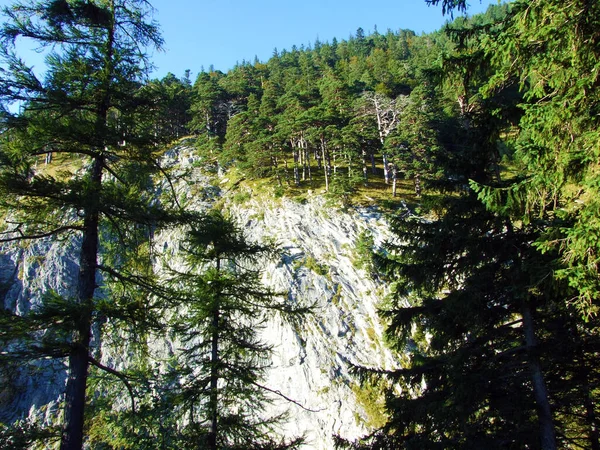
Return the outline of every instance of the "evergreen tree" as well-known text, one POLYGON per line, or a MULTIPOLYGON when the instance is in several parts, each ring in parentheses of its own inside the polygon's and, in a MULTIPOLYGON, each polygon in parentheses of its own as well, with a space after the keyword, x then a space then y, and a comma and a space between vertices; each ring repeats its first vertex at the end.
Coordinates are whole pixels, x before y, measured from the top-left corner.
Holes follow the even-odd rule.
POLYGON ((184 246, 186 261, 185 271, 173 272, 171 283, 175 286, 177 310, 174 326, 177 338, 185 345, 177 356, 178 362, 170 376, 175 379, 175 387, 169 389, 171 410, 185 425, 177 431, 182 436, 179 448, 238 449, 273 449, 296 448, 303 442, 298 438, 286 443, 275 439, 274 427, 282 417, 264 417, 262 412, 269 401, 269 389, 260 383, 269 362, 271 348, 259 340, 259 333, 269 314, 278 313, 287 314, 300 312, 277 300, 274 293, 261 286, 260 271, 256 267, 272 249, 247 242, 239 228, 217 211, 213 211, 192 227, 184 246))
POLYGON ((204 72, 199 74, 193 88, 192 104, 190 110, 192 118, 190 125, 193 131, 198 134, 198 141, 197 146, 203 154, 214 157, 220 153, 223 140, 225 136, 228 121, 232 114, 229 101, 227 94, 220 84, 225 75, 221 72, 216 72, 212 71, 208 73, 204 72))
POLYGON ((1 115, 3 132, 0 150, 0 200, 6 218, 0 239, 4 242, 21 241, 50 237, 75 239, 80 243, 79 270, 73 298, 59 298, 49 291, 42 307, 23 317, 4 310, 2 317, 3 341, 15 344, 17 364, 21 353, 67 360, 68 377, 64 402, 61 449, 81 449, 84 444, 84 413, 90 364, 124 380, 118 372, 93 357, 92 336, 106 323, 125 332, 135 325, 144 326, 156 325, 156 304, 148 300, 148 291, 162 296, 149 271, 152 233, 162 227, 178 222, 183 217, 171 213, 152 198, 150 176, 158 168, 155 141, 146 113, 150 108, 141 88, 148 57, 139 49, 161 45, 161 40, 156 24, 147 20, 150 11, 147 2, 134 0, 82 1, 39 1, 24 1, 4 9, 6 20, 0 31, 5 69, 0 75, 1 115), (13 44, 21 36, 47 48, 47 69, 43 81, 15 54, 13 44), (9 104, 20 105, 20 113, 12 113, 9 104), (41 327, 49 330, 42 336, 34 332, 41 327), (112 280, 117 286, 111 294, 108 286, 112 280))
POLYGON ((189 80, 179 79, 174 75, 170 73, 160 80, 153 80, 145 85, 144 89, 149 97, 149 101, 153 102, 153 109, 155 113, 154 124, 154 131, 157 140, 167 143, 184 136, 188 133, 188 124, 191 118, 188 112, 191 106, 192 89, 189 80))
MULTIPOLYGON (((562 307, 568 287, 551 279, 553 271, 560 267, 554 254, 537 252, 532 243, 545 234, 544 221, 522 220, 518 216, 521 206, 519 190, 512 187, 514 180, 502 181, 495 166, 499 132, 510 124, 515 98, 508 83, 473 108, 463 107, 458 109, 460 145, 440 132, 445 147, 437 159, 447 176, 439 188, 455 192, 431 203, 427 220, 404 213, 393 221, 394 230, 402 239, 402 244, 388 244, 386 256, 379 261, 383 270, 393 282, 392 294, 382 314, 388 321, 388 340, 398 352, 408 352, 410 356, 403 369, 389 372, 364 372, 376 376, 384 376, 392 383, 387 396, 389 423, 365 442, 366 448, 503 448, 517 446, 551 449, 567 439, 557 434, 554 421, 558 417, 549 400, 563 394, 562 410, 575 412, 577 405, 563 396, 570 388, 558 381, 568 379, 572 370, 567 359, 552 347, 553 337, 565 333, 569 326, 562 318, 572 313, 562 307), (465 191, 460 182, 469 179, 479 192, 465 191), (403 395, 397 395, 398 387, 402 387, 403 395)), ((465 89, 481 88, 483 80, 472 77, 466 79, 465 89)), ((573 349, 582 338, 576 336, 561 347, 573 349)))
POLYGON ((543 251, 558 249, 565 267, 556 273, 558 277, 566 279, 577 291, 576 303, 583 316, 596 316, 600 288, 598 270, 598 241, 593 237, 599 233, 598 206, 598 181, 597 164, 599 123, 598 118, 597 62, 599 55, 598 38, 595 30, 600 22, 600 10, 597 4, 578 1, 566 6, 554 1, 548 2, 514 2, 511 16, 498 40, 489 43, 488 51, 496 66, 496 74, 489 86, 491 93, 501 85, 517 80, 525 91, 524 114, 519 124, 520 136, 516 157, 528 179, 519 185, 527 205, 524 211, 529 216, 537 216, 546 219, 548 229, 536 245, 543 251))

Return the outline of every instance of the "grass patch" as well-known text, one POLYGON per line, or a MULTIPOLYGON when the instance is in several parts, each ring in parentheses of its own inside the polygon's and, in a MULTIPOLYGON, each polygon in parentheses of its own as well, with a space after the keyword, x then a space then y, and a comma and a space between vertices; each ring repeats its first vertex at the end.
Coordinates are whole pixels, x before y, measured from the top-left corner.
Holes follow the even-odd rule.
MULTIPOLYGON (((275 176, 257 179, 244 179, 243 186, 251 188, 253 193, 260 194, 273 198, 280 198, 287 197, 304 205, 313 193, 318 195, 326 194, 329 199, 329 203, 340 207, 357 206, 370 206, 375 205, 386 211, 395 211, 404 204, 413 204, 419 201, 414 192, 414 185, 412 180, 397 180, 397 196, 392 198, 392 185, 384 182, 381 161, 376 166, 376 174, 371 173, 370 167, 368 172, 369 179, 366 185, 363 181, 348 183, 346 168, 338 168, 338 173, 330 175, 330 191, 326 192, 325 176, 322 169, 318 168, 315 161, 311 161, 311 178, 299 181, 298 185, 294 184, 292 162, 288 162, 287 178, 282 169, 280 172, 282 184, 281 185, 275 176)), ((236 179, 244 178, 240 170, 234 167, 226 174, 230 184, 236 179)))
POLYGON ((376 332, 373 326, 369 326, 366 330, 366 333, 368 337, 371 341, 377 342, 379 340, 376 332))
POLYGON ((252 196, 250 192, 246 190, 234 193, 233 197, 232 199, 234 204, 241 204, 245 203, 249 200, 250 200, 252 196))
POLYGON ((307 256, 304 262, 304 265, 307 269, 311 270, 319 275, 323 276, 327 276, 329 272, 329 268, 325 264, 319 263, 313 256, 307 256))
POLYGON ((47 164, 44 156, 40 156, 37 160, 36 170, 40 175, 49 176, 58 180, 65 180, 70 178, 79 170, 83 167, 83 161, 80 155, 67 153, 56 152, 52 154, 51 161, 47 164))
POLYGON ((338 283, 336 286, 336 291, 332 297, 331 301, 334 306, 339 307, 342 300, 342 288, 341 284, 338 283))
POLYGON ((294 262, 293 269, 296 271, 303 267, 307 269, 312 271, 321 276, 329 276, 329 269, 327 265, 318 262, 314 257, 309 255, 303 258, 299 259, 294 262))
POLYGON ((387 423, 387 416, 385 406, 385 399, 382 387, 379 383, 374 383, 366 382, 361 385, 354 383, 350 386, 354 394, 357 402, 362 408, 366 415, 364 422, 367 426, 376 429, 381 427, 387 423))

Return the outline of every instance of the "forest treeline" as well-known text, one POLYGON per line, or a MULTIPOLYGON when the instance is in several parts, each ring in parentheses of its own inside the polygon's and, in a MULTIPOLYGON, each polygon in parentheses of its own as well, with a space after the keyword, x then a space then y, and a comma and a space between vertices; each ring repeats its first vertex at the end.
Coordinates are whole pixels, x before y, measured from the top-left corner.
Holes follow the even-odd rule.
MULTIPOLYGON (((175 137, 193 133, 198 151, 210 161, 225 167, 235 166, 248 178, 272 178, 276 187, 295 186, 320 187, 337 195, 347 195, 372 181, 384 181, 395 196, 397 179, 412 179, 416 195, 420 194, 423 180, 434 181, 442 176, 444 169, 438 161, 442 141, 447 147, 460 145, 460 123, 456 111, 456 97, 465 97, 459 74, 448 75, 444 59, 455 54, 456 45, 448 34, 442 31, 426 35, 416 35, 411 29, 366 35, 360 27, 350 39, 323 43, 317 40, 313 45, 274 52, 267 62, 242 62, 226 74, 218 71, 201 72, 193 85, 188 74, 179 79, 172 74, 149 84, 157 94, 158 111, 157 132, 161 135, 175 137)), ((506 13, 506 6, 490 8, 487 16, 474 20, 488 22, 506 13)), ((489 164, 499 164, 499 154, 489 164)))
MULTIPOLYGON (((359 449, 436 448, 579 448, 600 449, 597 397, 600 393, 598 312, 600 235, 599 133, 600 3, 585 1, 531 0, 491 6, 484 15, 458 17, 438 32, 420 35, 408 30, 366 33, 360 28, 351 38, 274 52, 268 62, 242 62, 228 72, 202 71, 193 83, 189 73, 146 82, 137 45, 161 45, 157 30, 143 20, 144 1, 93 2, 55 0, 25 9, 7 9, 2 35, 7 70, 0 81, 3 104, 0 193, 5 223, 0 241, 13 242, 66 234, 81 236, 81 267, 74 298, 62 299, 50 293, 44 307, 27 316, 4 311, 2 336, 18 359, 3 357, 4 367, 23 367, 24 354, 67 359, 70 370, 60 448, 80 448, 85 439, 101 448, 153 448, 190 448, 200 441, 209 448, 288 448, 300 445, 302 439, 271 440, 269 422, 261 429, 244 425, 253 415, 229 414, 237 391, 247 399, 256 394, 262 369, 254 353, 266 351, 247 328, 244 340, 228 327, 222 312, 236 310, 255 318, 234 286, 247 286, 263 309, 285 310, 254 286, 255 272, 225 270, 225 260, 268 250, 240 242, 235 226, 225 237, 216 232, 232 226, 222 215, 200 216, 187 211, 165 192, 159 205, 148 195, 153 179, 170 176, 158 166, 160 145, 191 135, 206 167, 234 168, 248 178, 268 180, 276 196, 291 188, 321 189, 347 202, 357 190, 383 185, 391 198, 400 194, 408 201, 389 216, 393 232, 401 239, 374 251, 371 273, 387 282, 391 293, 380 305, 388 345, 403 363, 400 370, 356 366, 356 376, 367 386, 378 386, 385 397, 385 425, 354 443, 337 438, 337 446, 359 449), (153 375, 143 371, 145 351, 141 345, 131 372, 108 367, 93 359, 92 329, 108 324, 138 337, 165 330, 160 318, 165 304, 190 309, 186 320, 197 323, 205 336, 173 365, 163 392, 132 385, 153 375), (196 258, 188 273, 173 272, 167 285, 150 272, 152 234, 181 225, 188 227, 187 257, 196 258), (130 397, 142 404, 118 412, 85 394, 89 366, 119 378, 130 397), (21 34, 64 46, 64 53, 51 53, 48 78, 41 82, 12 52, 11 42, 21 34), (83 160, 67 178, 34 169, 35 161, 50 154, 83 160), (219 345, 230 340, 245 355, 248 378, 219 357, 219 345), (195 364, 207 364, 196 382, 183 383, 195 364), (16 100, 24 107, 16 114, 5 106, 16 100), (101 290, 94 283, 99 272, 107 279, 101 290), (84 418, 84 403, 92 404, 93 417, 84 418), (52 330, 40 343, 34 330, 52 330), (397 183, 408 181, 412 192, 400 191, 397 183), (219 391, 224 376, 233 390, 219 391), (164 420, 165 409, 175 411, 172 420, 164 420), (211 270, 193 272, 200 263, 211 270), (107 440, 104 429, 118 437, 107 440)), ((23 441, 45 430, 6 427, 2 431, 23 441)), ((181 340, 199 338, 193 328, 176 321, 172 325, 181 340)), ((464 1, 444 1, 444 10, 464 9, 464 1)))

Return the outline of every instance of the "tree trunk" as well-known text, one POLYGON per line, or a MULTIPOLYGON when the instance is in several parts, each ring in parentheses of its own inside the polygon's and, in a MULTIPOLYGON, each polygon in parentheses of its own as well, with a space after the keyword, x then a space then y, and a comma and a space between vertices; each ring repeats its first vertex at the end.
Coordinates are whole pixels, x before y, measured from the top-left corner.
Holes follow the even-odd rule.
MULTIPOLYGON (((219 326, 220 314, 218 292, 216 302, 213 306, 212 328, 211 339, 211 359, 210 382, 210 393, 209 397, 210 409, 210 419, 211 425, 208 446, 209 450, 217 450, 218 416, 218 386, 219 372, 218 368, 219 360, 219 326)), ((220 258, 217 256, 216 265, 217 275, 220 271, 220 258)))
POLYGON ((217 450, 218 418, 218 374, 218 362, 219 328, 219 310, 217 306, 213 312, 212 327, 213 327, 211 341, 211 363, 210 386, 210 396, 209 400, 210 404, 210 421, 211 425, 208 444, 210 450, 217 450))
POLYGON ((389 174, 388 161, 387 154, 384 152, 382 156, 383 160, 384 180, 385 184, 389 184, 389 174))
POLYGON ((325 147, 326 147, 325 141, 322 137, 321 140, 321 144, 322 158, 324 163, 323 165, 324 169, 325 185, 325 191, 328 192, 329 190, 329 175, 328 173, 329 169, 329 165, 327 162, 326 151, 325 147))
POLYGON ((103 161, 101 157, 97 157, 94 161, 91 171, 92 186, 96 192, 91 192, 89 197, 93 205, 87 207, 84 213, 84 229, 82 240, 79 267, 77 291, 77 299, 81 312, 77 327, 73 333, 69 361, 69 375, 66 386, 64 410, 64 419, 60 450, 81 450, 83 446, 84 412, 86 400, 86 392, 88 372, 89 348, 91 334, 92 316, 91 312, 96 284, 96 274, 98 247, 98 231, 99 217, 98 208, 94 203, 99 195, 102 175, 103 161))
POLYGON ((529 367, 535 401, 537 406, 540 431, 541 448, 544 450, 553 450, 557 449, 554 426, 552 420, 552 416, 548 394, 537 352, 537 344, 531 310, 529 304, 524 304, 522 308, 523 324, 523 329, 527 351, 527 362, 529 367))
POLYGON ((583 404, 585 408, 585 414, 586 424, 589 428, 589 435, 588 439, 591 450, 600 450, 600 437, 598 419, 595 409, 594 398, 590 384, 591 372, 590 368, 594 366, 595 361, 586 359, 586 352, 583 347, 585 344, 585 339, 581 337, 580 333, 576 326, 571 326, 568 331, 577 337, 577 349, 575 353, 579 363, 577 368, 579 381, 578 384, 580 386, 583 399, 583 404))
POLYGON ((595 410, 589 383, 589 369, 584 366, 585 373, 585 377, 583 385, 584 395, 584 403, 586 411, 586 419, 590 429, 589 434, 590 448, 593 450, 600 450, 600 436, 598 424, 598 419, 595 410))
POLYGON ((363 167, 363 173, 364 183, 366 187, 368 183, 368 172, 367 157, 367 153, 365 149, 363 147, 362 151, 363 167))
POLYGON ((420 175, 418 172, 414 177, 414 183, 415 195, 418 197, 422 196, 421 195, 421 184, 420 175))
POLYGON ((307 141, 303 139, 304 150, 305 154, 305 161, 307 172, 309 182, 312 182, 312 175, 310 163, 310 152, 308 148, 308 143, 307 141))
POLYGON ((376 168, 375 157, 373 151, 371 151, 370 154, 371 163, 372 173, 375 174, 376 174, 376 168))
POLYGON ((278 169, 278 162, 277 158, 273 153, 272 145, 270 148, 271 156, 271 166, 272 170, 276 175, 279 187, 282 187, 282 182, 280 172, 278 169))
POLYGON ((337 161, 337 154, 334 150, 333 155, 333 157, 331 158, 329 158, 333 160, 333 174, 336 175, 337 175, 337 168, 338 170, 337 161))
POLYGON ((298 146, 293 143, 293 147, 294 167, 294 183, 297 187, 298 186, 300 185, 299 164, 299 150, 298 146))
MULTIPOLYGON (((102 175, 105 162, 100 153, 94 157, 90 173, 90 191, 85 199, 87 203, 83 211, 83 230, 77 288, 77 304, 81 308, 78 322, 73 332, 69 360, 69 375, 65 389, 64 418, 60 448, 62 450, 81 450, 83 446, 84 414, 85 409, 91 334, 93 301, 96 287, 97 260, 99 248, 99 200, 102 188, 102 175)), ((96 119, 96 136, 104 138, 110 104, 114 69, 114 43, 115 36, 114 21, 108 31, 104 57, 103 77, 101 91, 102 95, 98 107, 96 119)), ((115 12, 115 1, 109 1, 109 7, 113 21, 115 12)))
POLYGON ((325 156, 325 161, 324 161, 328 175, 331 176, 332 172, 332 165, 331 154, 328 149, 326 140, 325 142, 324 140, 325 153, 324 158, 325 156))
POLYGON ((301 137, 298 143, 299 147, 300 159, 300 164, 302 167, 302 181, 306 181, 307 177, 307 154, 306 149, 304 145, 304 141, 301 137))
POLYGON ((288 185, 289 187, 290 183, 290 180, 288 163, 286 158, 284 158, 284 173, 286 182, 288 185))

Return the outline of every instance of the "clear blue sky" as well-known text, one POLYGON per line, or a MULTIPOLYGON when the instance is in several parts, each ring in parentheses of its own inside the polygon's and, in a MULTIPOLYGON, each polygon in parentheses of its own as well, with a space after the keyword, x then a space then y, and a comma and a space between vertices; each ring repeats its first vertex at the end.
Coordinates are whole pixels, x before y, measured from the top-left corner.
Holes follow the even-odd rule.
MULTIPOLYGON (((256 55, 260 61, 267 61, 272 55, 274 48, 281 50, 314 43, 317 38, 322 42, 346 39, 361 26, 367 35, 377 26, 378 32, 383 33, 390 29, 395 31, 402 28, 411 29, 418 33, 438 30, 448 18, 443 16, 439 7, 428 7, 424 0, 305 0, 301 1, 279 0, 149 0, 156 9, 154 18, 160 23, 165 41, 164 51, 153 54, 153 60, 157 68, 152 76, 160 78, 170 72, 182 77, 186 69, 191 69, 193 80, 203 66, 207 70, 211 64, 216 69, 225 72, 242 60, 253 61, 256 55)), ((498 0, 472 0, 468 12, 474 14, 483 11, 498 0)), ((0 0, 0 6, 11 4, 12 0, 0 0)), ((41 62, 35 61, 36 67, 41 62)))
MULTIPOLYGON (((317 38, 322 42, 346 39, 360 27, 367 33, 374 31, 375 25, 381 34, 390 29, 395 31, 402 28, 411 29, 418 33, 433 31, 440 28, 448 18, 441 15, 441 7, 428 7, 424 0, 306 0, 153 0, 152 3, 157 10, 155 18, 161 25, 165 42, 165 52, 156 54, 153 59, 157 67, 156 76, 161 77, 169 71, 180 77, 186 69, 191 69, 193 80, 203 65, 206 70, 212 64, 215 69, 225 72, 242 60, 253 61, 256 54, 260 61, 269 60, 275 47, 279 50, 314 43, 317 38)), ((471 0, 468 12, 474 14, 483 11, 496 0, 471 0)))

